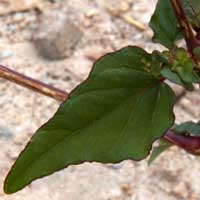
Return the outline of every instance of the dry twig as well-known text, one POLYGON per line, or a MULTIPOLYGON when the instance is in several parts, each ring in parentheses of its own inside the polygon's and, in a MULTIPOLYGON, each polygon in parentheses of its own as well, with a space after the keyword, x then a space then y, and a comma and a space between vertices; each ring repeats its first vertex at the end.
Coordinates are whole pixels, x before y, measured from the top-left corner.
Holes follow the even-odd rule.
POLYGON ((142 31, 146 30, 146 29, 145 25, 144 25, 140 22, 134 19, 130 16, 126 14, 123 14, 119 12, 114 9, 104 1, 103 0, 103 4, 107 11, 113 16, 121 18, 122 20, 134 27, 142 31))

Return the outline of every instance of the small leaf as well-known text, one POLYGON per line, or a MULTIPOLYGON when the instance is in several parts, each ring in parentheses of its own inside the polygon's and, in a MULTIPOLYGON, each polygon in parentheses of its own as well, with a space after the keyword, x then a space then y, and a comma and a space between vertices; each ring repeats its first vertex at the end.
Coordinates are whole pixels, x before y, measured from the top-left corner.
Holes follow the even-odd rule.
POLYGON ((172 64, 172 70, 176 71, 182 80, 187 83, 199 83, 200 81, 200 79, 193 69, 194 68, 194 64, 192 59, 190 58, 185 50, 186 49, 180 48, 176 50, 176 54, 172 64))
POLYGON ((172 143, 170 143, 164 140, 160 140, 158 146, 154 147, 151 154, 149 159, 148 161, 148 165, 152 164, 152 162, 154 162, 157 158, 159 156, 166 150, 170 148, 172 145, 172 143))
POLYGON ((188 90, 190 91, 194 90, 194 86, 190 83, 186 83, 181 80, 181 79, 177 74, 177 73, 171 71, 169 68, 165 67, 161 70, 161 75, 166 78, 170 81, 177 84, 182 86, 188 90))
POLYGON ((190 135, 196 136, 200 136, 200 122, 194 123, 196 122, 189 121, 187 122, 185 122, 181 124, 177 125, 174 126, 173 129, 176 133, 190 135))
POLYGON ((180 29, 179 29, 176 17, 174 13, 173 8, 171 4, 170 0, 159 0, 155 11, 153 15, 149 24, 152 29, 154 32, 153 41, 156 42, 160 43, 166 47, 170 49, 174 48, 175 47, 175 43, 178 39, 182 38, 182 34, 180 29))
POLYGON ((13 193, 21 189, 34 180, 40 177, 46 176, 73 164, 79 164, 86 161, 90 162, 117 163, 125 159, 139 160, 145 158, 148 154, 154 141, 162 136, 168 128, 170 128, 174 121, 173 108, 174 98, 174 94, 170 87, 164 83, 161 83, 147 69, 151 66, 152 56, 141 49, 136 47, 127 47, 117 52, 106 55, 96 62, 92 71, 88 79, 77 87, 70 95, 70 99, 62 104, 53 118, 39 129, 19 157, 5 180, 4 189, 5 193, 13 193))
POLYGON ((177 73, 171 71, 169 68, 166 67, 161 70, 161 75, 169 80, 174 83, 178 84, 182 86, 184 86, 184 83, 183 82, 177 74, 177 73))

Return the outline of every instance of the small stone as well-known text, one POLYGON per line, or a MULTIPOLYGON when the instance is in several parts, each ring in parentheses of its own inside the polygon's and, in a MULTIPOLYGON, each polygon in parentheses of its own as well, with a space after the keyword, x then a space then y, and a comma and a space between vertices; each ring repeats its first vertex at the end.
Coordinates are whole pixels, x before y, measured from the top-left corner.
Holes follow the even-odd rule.
POLYGON ((41 56, 47 59, 54 60, 61 60, 66 58, 70 56, 73 52, 73 51, 80 40, 82 36, 82 33, 77 24, 74 23, 75 20, 70 18, 68 15, 63 12, 59 11, 56 10, 56 11, 45 14, 42 16, 39 25, 34 34, 33 39, 36 48, 41 56))

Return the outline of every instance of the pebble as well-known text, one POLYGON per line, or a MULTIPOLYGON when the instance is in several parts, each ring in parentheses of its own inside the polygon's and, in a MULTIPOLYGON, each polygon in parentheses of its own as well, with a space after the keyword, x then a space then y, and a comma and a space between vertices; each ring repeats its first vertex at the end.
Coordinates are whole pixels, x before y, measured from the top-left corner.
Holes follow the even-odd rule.
POLYGON ((36 48, 39 53, 39 55, 47 59, 52 60, 61 60, 66 58, 70 56, 80 40, 82 36, 82 33, 78 26, 74 23, 66 13, 59 11, 61 10, 57 10, 43 15, 42 14, 39 25, 34 34, 33 40, 36 48))

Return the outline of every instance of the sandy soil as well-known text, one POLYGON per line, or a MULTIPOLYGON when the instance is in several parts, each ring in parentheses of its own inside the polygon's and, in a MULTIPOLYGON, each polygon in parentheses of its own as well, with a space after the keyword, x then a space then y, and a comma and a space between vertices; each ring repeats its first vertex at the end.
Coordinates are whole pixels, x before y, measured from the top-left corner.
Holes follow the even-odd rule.
MULTIPOLYGON (((1 6, 8 6, 15 1, 8 1, 6 5, 0 2, 0 59, 1 63, 25 74, 68 91, 72 90, 80 81, 86 78, 95 60, 106 53, 130 44, 143 47, 148 51, 155 49, 162 49, 162 47, 151 43, 152 32, 148 27, 148 22, 155 6, 156 0, 109 0, 105 1, 93 0, 58 0, 53 4, 40 0, 36 0, 33 5, 26 8, 22 11, 15 10, 1 15, 1 6), (59 28, 69 30, 63 34, 63 44, 62 48, 68 52, 66 58, 61 60, 50 60, 45 58, 38 52, 39 46, 34 42, 42 22, 43 16, 48 15, 48 11, 55 12, 55 21, 59 12, 65 15, 78 27, 81 34, 79 41, 70 43, 72 36, 77 34, 65 24, 59 28), (129 16, 146 27, 144 31, 128 23, 121 18, 107 11, 105 7, 105 2, 118 13, 129 16)), ((200 192, 200 163, 198 157, 194 157, 175 147, 164 153, 149 168, 146 160, 139 162, 127 161, 114 165, 108 165, 97 163, 87 163, 76 166, 71 166, 64 170, 34 182, 23 190, 10 196, 4 194, 2 190, 3 181, 9 169, 19 153, 38 127, 48 120, 56 111, 59 106, 59 102, 32 92, 1 79, 0 84, 0 144, 1 148, 0 155, 0 200, 36 200, 40 199, 47 200, 149 200, 199 200, 200 192)), ((200 112, 198 106, 200 102, 199 90, 192 93, 188 93, 175 108, 178 123, 187 120, 199 120, 200 112)), ((54 52, 54 47, 50 45, 50 49, 54 52)), ((176 87, 175 89, 178 93, 181 89, 176 87)), ((43 32, 48 31, 45 27, 43 32)))

